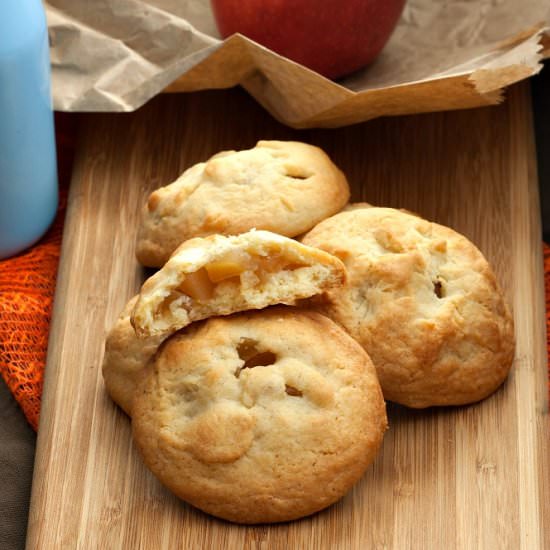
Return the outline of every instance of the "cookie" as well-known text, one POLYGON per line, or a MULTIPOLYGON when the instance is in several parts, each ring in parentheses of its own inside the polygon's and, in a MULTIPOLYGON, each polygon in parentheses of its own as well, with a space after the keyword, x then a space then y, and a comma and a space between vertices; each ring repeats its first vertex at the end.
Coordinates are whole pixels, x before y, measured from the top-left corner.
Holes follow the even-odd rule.
POLYGON ((181 245, 164 267, 143 284, 131 320, 138 336, 143 337, 173 332, 195 321, 218 315, 225 315, 250 309, 259 309, 279 303, 290 305, 303 298, 307 298, 344 283, 346 272, 341 261, 327 253, 304 245, 291 239, 266 231, 251 231, 240 235, 231 237, 215 235, 209 237, 192 239, 181 245))
POLYGON ((144 367, 157 350, 160 344, 166 336, 161 335, 143 339, 138 338, 130 322, 130 317, 139 296, 135 296, 128 303, 106 337, 105 348, 102 369, 105 387, 111 398, 129 415, 131 414, 131 406, 139 374, 144 367))
POLYGON ((514 358, 514 336, 513 321, 492 269, 479 250, 463 236, 451 229, 399 210, 356 205, 352 208, 323 221, 302 239, 305 244, 318 247, 339 257, 346 265, 348 280, 344 287, 328 290, 326 302, 319 304, 319 309, 346 329, 366 350, 375 364, 386 399, 411 407, 420 408, 436 405, 458 405, 478 401, 495 391, 506 378, 514 358))
POLYGON ((349 200, 349 186, 344 175, 321 149, 303 142, 259 141, 253 149, 218 153, 206 162, 190 167, 174 183, 153 191, 144 207, 138 237, 136 254, 139 261, 146 266, 161 267, 181 243, 191 238, 207 236, 213 234, 234 235, 254 229, 264 229, 290 237, 304 233, 321 220, 339 211, 349 200))
POLYGON ((132 424, 134 440, 146 464, 163 484, 181 498, 207 513, 238 523, 261 523, 287 521, 311 514, 337 501, 358 481, 377 454, 387 425, 385 406, 375 370, 367 354, 347 333, 327 318, 317 313, 279 306, 265 310, 242 313, 194 324, 193 334, 177 333, 166 340, 152 362, 147 366, 134 400, 132 424))

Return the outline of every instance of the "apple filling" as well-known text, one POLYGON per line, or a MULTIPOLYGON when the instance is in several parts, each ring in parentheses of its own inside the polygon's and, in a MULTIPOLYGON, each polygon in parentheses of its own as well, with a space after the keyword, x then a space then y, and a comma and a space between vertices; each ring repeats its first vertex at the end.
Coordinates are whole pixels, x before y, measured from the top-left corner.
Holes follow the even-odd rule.
POLYGON ((290 260, 278 255, 268 257, 254 256, 241 252, 233 252, 207 264, 194 272, 186 273, 169 294, 158 306, 155 317, 171 317, 176 315, 176 310, 182 306, 188 309, 191 304, 205 304, 216 297, 217 290, 222 284, 225 290, 230 286, 237 287, 242 281, 240 276, 248 272, 254 275, 253 279, 259 283, 266 283, 274 272, 291 271, 310 266, 306 264, 290 260))
POLYGON ((207 301, 213 297, 215 286, 215 282, 211 280, 206 269, 202 268, 197 271, 187 274, 183 280, 176 289, 177 292, 185 294, 197 301, 207 301))
MULTIPOLYGON (((245 369, 249 369, 261 366, 272 366, 277 362, 278 358, 274 352, 270 351, 260 351, 258 348, 258 342, 253 339, 244 337, 240 339, 237 349, 238 356, 243 361, 243 365, 237 368, 234 374, 236 378, 240 378, 241 372, 245 369)), ((285 383, 285 393, 290 396, 297 397, 303 397, 303 392, 295 387, 285 383)))
POLYGON ((258 343, 255 340, 247 338, 242 338, 237 347, 237 351, 240 359, 244 362, 242 366, 238 368, 234 374, 238 379, 242 370, 256 367, 273 365, 277 360, 277 355, 270 351, 260 351, 256 348, 258 343))

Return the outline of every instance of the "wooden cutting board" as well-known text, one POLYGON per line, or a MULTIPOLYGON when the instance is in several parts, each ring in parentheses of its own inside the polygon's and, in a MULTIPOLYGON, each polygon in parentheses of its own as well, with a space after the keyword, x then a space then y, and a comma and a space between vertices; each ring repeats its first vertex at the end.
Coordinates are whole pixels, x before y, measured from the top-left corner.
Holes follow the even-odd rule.
POLYGON ((550 548, 550 468, 542 264, 535 157, 528 87, 512 88, 507 101, 499 107, 380 120, 336 130, 293 131, 277 123, 240 90, 217 91, 159 97, 134 114, 85 116, 71 186, 48 358, 28 532, 28 549, 88 548, 93 549, 303 548, 350 549, 526 549, 550 548), (139 208, 151 190, 174 179, 185 168, 223 149, 249 148, 260 138, 297 139, 323 146, 349 176, 355 200, 410 209, 464 233, 479 246, 493 264, 515 314, 518 355, 510 379, 496 394, 475 406, 419 411, 388 405, 391 426, 378 459, 355 488, 340 503, 312 517, 287 524, 251 527, 236 526, 210 517, 177 500, 145 469, 132 445, 129 419, 105 396, 101 373, 104 335, 146 275, 133 258, 139 208))

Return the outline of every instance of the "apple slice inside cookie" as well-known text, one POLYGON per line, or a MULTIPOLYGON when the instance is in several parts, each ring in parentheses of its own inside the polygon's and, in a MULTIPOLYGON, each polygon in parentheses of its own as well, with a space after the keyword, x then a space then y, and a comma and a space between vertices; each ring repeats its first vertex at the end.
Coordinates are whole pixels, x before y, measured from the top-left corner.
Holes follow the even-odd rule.
POLYGON ((344 264, 335 256, 285 237, 266 231, 251 231, 237 236, 227 237, 219 235, 189 240, 179 247, 162 269, 144 283, 131 318, 136 333, 140 337, 172 333, 197 320, 253 309, 260 309, 277 304, 293 305, 298 300, 311 297, 343 284, 346 276, 344 264))

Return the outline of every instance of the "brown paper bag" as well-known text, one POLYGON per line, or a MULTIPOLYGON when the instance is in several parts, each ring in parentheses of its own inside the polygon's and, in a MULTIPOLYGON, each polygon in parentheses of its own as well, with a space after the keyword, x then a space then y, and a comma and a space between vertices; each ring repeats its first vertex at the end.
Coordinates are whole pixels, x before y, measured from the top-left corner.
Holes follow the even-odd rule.
POLYGON ((239 35, 221 41, 207 0, 49 0, 45 2, 50 33, 54 108, 67 111, 132 111, 162 91, 182 92, 241 85, 280 121, 297 128, 342 126, 382 116, 465 108, 498 103, 506 86, 535 74, 541 69, 541 58, 550 56, 550 5, 548 0, 496 0, 460 1, 409 0, 394 34, 378 59, 370 66, 338 82, 331 81, 239 35))

